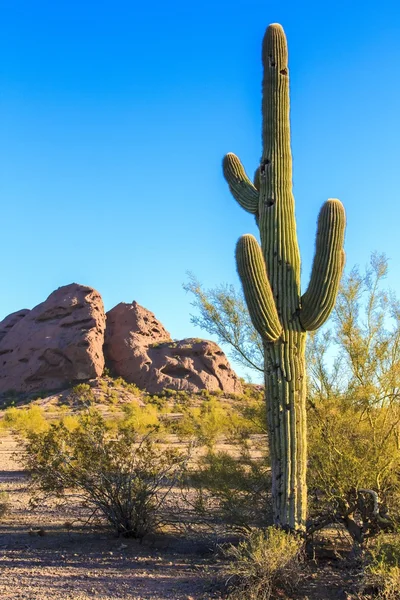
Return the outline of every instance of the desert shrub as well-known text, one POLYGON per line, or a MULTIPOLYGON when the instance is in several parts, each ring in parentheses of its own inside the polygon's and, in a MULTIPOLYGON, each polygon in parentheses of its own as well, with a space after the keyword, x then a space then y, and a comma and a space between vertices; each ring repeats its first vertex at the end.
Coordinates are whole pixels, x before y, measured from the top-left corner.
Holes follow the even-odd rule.
POLYGON ((44 415, 42 408, 36 405, 33 405, 27 408, 25 407, 21 408, 11 407, 5 410, 3 419, 1 423, 2 428, 14 431, 23 436, 25 436, 32 432, 40 433, 45 431, 49 428, 49 424, 44 415))
POLYGON ((188 405, 192 402, 192 398, 190 393, 184 390, 178 390, 176 393, 176 401, 183 405, 188 405))
POLYGON ((368 562, 366 569, 365 583, 367 587, 373 587, 378 590, 375 596, 380 600, 397 600, 400 596, 400 536, 381 533, 374 541, 374 543, 369 550, 368 562))
POLYGON ((195 488, 196 500, 195 506, 198 513, 205 515, 211 514, 210 506, 216 518, 233 527, 249 527, 254 525, 263 526, 272 523, 270 490, 271 480, 267 457, 263 456, 256 458, 248 447, 242 445, 239 456, 235 456, 223 451, 210 451, 200 459, 198 467, 191 477, 191 481, 195 488))
POLYGON ((147 405, 152 405, 158 409, 158 410, 162 410, 165 408, 166 404, 166 398, 167 397, 156 394, 152 395, 150 395, 144 396, 143 400, 146 404, 147 405))
POLYGON ((392 527, 399 505, 400 482, 399 477, 400 455, 397 430, 392 426, 398 421, 398 417, 394 418, 395 406, 390 407, 390 411, 383 407, 370 408, 366 411, 354 405, 353 399, 344 397, 316 402, 309 411, 309 464, 308 479, 310 495, 310 515, 325 513, 327 517, 344 523, 355 540, 360 543, 367 537, 376 534, 380 529, 392 527), (379 513, 374 514, 374 495, 378 504, 379 513), (390 508, 391 519, 386 514, 390 508))
POLYGON ((72 490, 78 498, 93 510, 93 514, 104 517, 119 535, 140 538, 158 527, 163 518, 162 513, 168 493, 182 471, 186 458, 183 453, 157 444, 152 432, 140 436, 131 426, 121 423, 111 432, 101 415, 95 410, 79 417, 79 426, 71 432, 63 423, 53 424, 44 434, 30 433, 25 444, 22 461, 31 474, 36 493, 36 502, 42 494, 65 497, 67 490, 72 490))
POLYGON ((391 528, 400 512, 400 451, 399 438, 400 414, 400 303, 390 291, 384 289, 383 282, 387 273, 387 259, 374 253, 369 268, 362 274, 356 267, 342 280, 331 328, 311 336, 307 351, 309 408, 308 415, 309 462, 308 481, 312 498, 311 515, 324 512, 343 523, 358 543, 382 530, 391 528))
POLYGON ((117 387, 122 387, 128 391, 132 394, 139 397, 142 393, 142 392, 139 387, 132 383, 129 383, 125 381, 122 377, 118 377, 112 381, 112 385, 113 385, 117 387))
POLYGON ((122 422, 122 426, 133 428, 136 432, 145 433, 149 431, 149 429, 154 430, 157 428, 160 431, 161 425, 160 417, 161 413, 157 406, 152 404, 147 404, 143 406, 140 405, 136 402, 131 402, 122 406, 123 417, 122 422))
POLYGON ((274 527, 269 527, 264 530, 252 530, 238 546, 231 545, 226 552, 231 561, 229 567, 230 580, 228 580, 231 590, 228 596, 231 600, 268 600, 276 597, 280 590, 289 590, 294 588, 298 582, 301 571, 301 565, 303 542, 301 538, 274 527))
POLYGON ((220 389, 216 389, 214 390, 210 390, 210 396, 219 397, 223 396, 224 394, 224 392, 220 389))
POLYGON ((0 492, 0 519, 6 515, 8 513, 10 504, 9 501, 9 497, 7 493, 5 492, 0 492))
POLYGON ((184 436, 194 436, 202 444, 211 446, 216 442, 218 438, 225 434, 229 426, 229 418, 228 411, 222 407, 220 402, 213 398, 210 400, 204 400, 200 407, 190 407, 185 410, 183 418, 178 425, 178 433, 184 436))
POLYGON ((230 356, 234 362, 257 372, 258 376, 263 372, 263 343, 261 337, 255 330, 250 317, 242 291, 238 291, 231 285, 222 285, 212 289, 205 290, 192 273, 188 273, 189 279, 188 283, 183 286, 185 290, 191 292, 194 297, 193 306, 198 310, 198 315, 191 315, 192 324, 200 327, 212 335, 217 337, 218 341, 229 346, 231 351, 230 356))
POLYGON ((169 399, 172 399, 176 397, 177 393, 177 391, 173 389, 167 388, 166 387, 163 391, 164 396, 169 399))
POLYGON ((79 417, 76 415, 63 415, 59 420, 64 426, 64 427, 70 431, 72 431, 76 430, 79 426, 79 417))
POLYGON ((253 434, 265 433, 261 423, 265 409, 244 398, 240 398, 236 405, 230 405, 213 396, 209 399, 203 400, 200 406, 181 406, 175 407, 183 412, 183 417, 176 425, 176 432, 184 437, 189 436, 195 438, 200 445, 205 445, 212 448, 219 439, 224 438, 233 443, 248 438, 253 434))
POLYGON ((81 383, 74 386, 68 396, 68 402, 73 405, 89 407, 95 400, 95 396, 92 389, 90 385, 85 383, 81 383))

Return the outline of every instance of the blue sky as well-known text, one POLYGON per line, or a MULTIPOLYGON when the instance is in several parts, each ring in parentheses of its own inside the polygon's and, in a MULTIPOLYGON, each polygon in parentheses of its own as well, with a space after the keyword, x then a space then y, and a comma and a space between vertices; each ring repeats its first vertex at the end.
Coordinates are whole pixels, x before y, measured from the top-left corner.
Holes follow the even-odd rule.
POLYGON ((305 286, 308 279, 313 254, 316 218, 320 205, 329 197, 339 197, 346 206, 348 221, 346 240, 347 265, 366 264, 373 249, 387 254, 390 259, 390 285, 400 293, 399 201, 400 117, 400 14, 397 1, 272 2, 254 0, 190 3, 181 1, 141 3, 134 1, 48 1, 0 0, 0 163, 2 288, 0 318, 15 310, 42 302, 56 287, 75 281, 98 288, 108 310, 120 301, 136 301, 153 311, 175 338, 202 334, 190 324, 191 298, 181 288, 190 269, 206 287, 237 281, 233 249, 240 234, 256 231, 252 218, 233 201, 221 174, 221 159, 228 150, 237 153, 251 174, 260 158, 261 42, 266 25, 280 21, 288 35, 292 109, 291 113, 295 200, 305 286))

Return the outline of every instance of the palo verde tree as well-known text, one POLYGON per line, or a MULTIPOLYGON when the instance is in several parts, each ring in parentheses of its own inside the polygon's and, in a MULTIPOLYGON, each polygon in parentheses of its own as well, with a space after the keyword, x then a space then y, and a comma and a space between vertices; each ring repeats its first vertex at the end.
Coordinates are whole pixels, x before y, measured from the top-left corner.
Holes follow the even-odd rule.
POLYGON ((334 306, 344 263, 344 250, 345 212, 340 200, 330 199, 323 205, 319 214, 315 255, 308 290, 302 296, 300 289, 300 258, 297 240, 292 189, 292 162, 290 142, 288 57, 286 37, 279 23, 268 26, 263 42, 262 57, 264 68, 262 110, 262 137, 263 147, 261 161, 252 184, 237 156, 231 153, 226 155, 223 162, 224 174, 234 197, 245 210, 255 215, 260 230, 261 244, 251 235, 245 235, 238 240, 236 251, 237 267, 252 322, 263 341, 267 415, 272 471, 273 518, 276 525, 295 530, 305 529, 307 504, 306 473, 307 442, 306 435, 306 397, 305 352, 306 332, 319 328, 328 318, 334 306))

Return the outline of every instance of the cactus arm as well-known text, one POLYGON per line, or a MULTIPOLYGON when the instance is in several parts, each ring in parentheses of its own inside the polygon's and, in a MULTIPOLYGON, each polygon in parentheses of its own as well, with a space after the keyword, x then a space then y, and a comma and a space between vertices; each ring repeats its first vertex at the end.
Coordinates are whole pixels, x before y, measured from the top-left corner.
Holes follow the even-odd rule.
POLYGON ((234 153, 229 153, 224 157, 223 164, 223 173, 232 194, 242 208, 253 214, 257 213, 259 201, 259 193, 256 188, 247 176, 245 171, 238 157, 234 153))
POLYGON ((254 236, 248 234, 241 237, 237 243, 236 252, 237 267, 243 288, 246 301, 253 324, 256 329, 266 342, 273 342, 279 339, 282 332, 282 326, 280 322, 271 288, 266 271, 265 263, 260 246, 254 236))
POLYGON ((323 205, 319 214, 315 253, 309 287, 301 299, 300 323, 306 331, 314 330, 320 327, 328 318, 335 304, 344 264, 344 253, 343 249, 345 226, 346 221, 344 208, 341 202, 335 199, 330 199, 323 205))

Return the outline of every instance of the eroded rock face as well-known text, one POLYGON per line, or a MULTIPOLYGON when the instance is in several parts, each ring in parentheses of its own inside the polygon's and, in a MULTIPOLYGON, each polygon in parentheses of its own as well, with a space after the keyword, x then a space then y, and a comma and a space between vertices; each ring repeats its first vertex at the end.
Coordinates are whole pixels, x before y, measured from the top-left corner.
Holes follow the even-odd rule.
POLYGON ((239 379, 230 366, 222 350, 214 342, 190 338, 179 341, 172 341, 168 332, 150 311, 133 302, 132 304, 121 303, 107 313, 107 320, 104 351, 106 358, 106 363, 115 374, 151 393, 157 393, 166 388, 194 392, 206 389, 210 391, 219 390, 229 393, 242 393, 242 387, 239 379))
POLYGON ((105 350, 107 354, 107 348, 113 355, 112 360, 119 361, 125 353, 123 346, 125 345, 124 340, 129 337, 134 337, 139 345, 154 343, 171 340, 171 336, 154 314, 134 301, 131 304, 127 303, 120 303, 108 312, 106 316, 106 327, 105 350))
POLYGON ((77 284, 71 284, 55 290, 45 301, 23 315, 23 311, 10 315, 0 323, 1 331, 7 330, 0 341, 0 393, 11 389, 20 392, 28 392, 61 388, 73 382, 87 380, 101 375, 104 368, 104 358, 102 349, 104 340, 105 318, 103 303, 100 294, 92 288, 77 284))
POLYGON ((0 342, 8 332, 22 319, 30 312, 29 309, 23 309, 12 313, 3 319, 0 323, 0 342))

